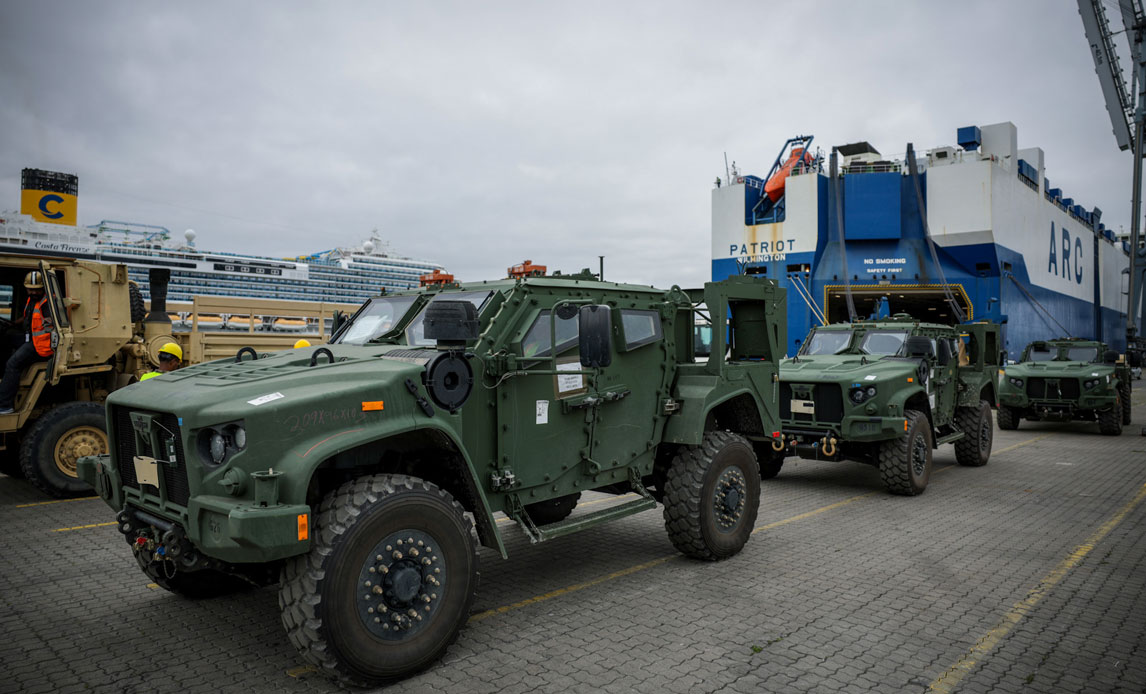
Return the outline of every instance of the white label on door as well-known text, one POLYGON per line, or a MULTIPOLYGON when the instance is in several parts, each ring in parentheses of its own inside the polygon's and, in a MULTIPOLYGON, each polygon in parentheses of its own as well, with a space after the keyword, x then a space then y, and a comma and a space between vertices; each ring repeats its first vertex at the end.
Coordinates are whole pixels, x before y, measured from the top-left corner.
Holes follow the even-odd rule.
MULTIPOLYGON (((557 375, 558 394, 578 390, 584 387, 583 377, 580 373, 568 375, 557 375)), ((580 371, 582 367, 578 361, 573 363, 557 364, 557 370, 562 371, 580 371)))
POLYGON ((535 423, 539 425, 548 423, 549 400, 536 400, 536 418, 535 423))

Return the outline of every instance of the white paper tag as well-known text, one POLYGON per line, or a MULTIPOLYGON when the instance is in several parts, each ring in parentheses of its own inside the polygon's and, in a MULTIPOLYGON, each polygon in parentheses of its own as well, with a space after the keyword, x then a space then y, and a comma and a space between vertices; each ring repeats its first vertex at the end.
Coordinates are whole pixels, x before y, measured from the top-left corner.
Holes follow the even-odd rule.
MULTIPOLYGON (((584 387, 582 374, 574 374, 572 375, 557 375, 557 381, 558 393, 563 393, 578 390, 584 387)), ((557 371, 581 371, 581 366, 579 362, 572 362, 574 363, 560 364, 557 365, 557 371)))
POLYGON ((863 379, 866 381, 873 381, 877 379, 877 375, 868 375, 863 379))
POLYGON ((815 414, 815 401, 795 399, 791 399, 791 408, 793 413, 815 414))
POLYGON ((549 401, 545 400, 536 400, 536 424, 547 424, 548 422, 549 401))
POLYGON ((930 407, 933 409, 935 408, 935 403, 936 397, 934 392, 933 392, 928 395, 928 399, 930 407))
POLYGON ((267 394, 248 401, 249 405, 257 406, 285 397, 281 392, 274 392, 276 393, 267 394))

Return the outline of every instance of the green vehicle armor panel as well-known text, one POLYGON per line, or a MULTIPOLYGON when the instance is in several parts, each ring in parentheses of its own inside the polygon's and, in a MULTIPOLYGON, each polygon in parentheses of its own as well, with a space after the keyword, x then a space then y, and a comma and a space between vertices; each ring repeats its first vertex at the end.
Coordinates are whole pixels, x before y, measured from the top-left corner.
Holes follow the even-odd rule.
POLYGON ((1032 421, 1098 421, 1100 432, 1106 435, 1118 435, 1131 420, 1130 368, 1122 355, 1109 351, 1105 344, 1097 341, 1067 338, 1033 342, 1024 349, 1019 363, 1005 366, 1000 379, 998 416, 1001 429, 1016 429, 1023 418, 1032 421))
POLYGON ((200 364, 116 391, 107 402, 110 454, 81 459, 78 472, 117 513, 118 524, 144 573, 168 590, 196 598, 218 594, 244 582, 279 583, 283 624, 304 658, 335 677, 367 684, 389 681, 427 667, 442 654, 464 624, 477 582, 477 543, 507 555, 497 514, 505 514, 535 543, 663 504, 666 528, 673 544, 686 555, 712 561, 736 554, 749 538, 759 506, 759 457, 779 431, 778 364, 785 341, 785 290, 755 279, 734 278, 689 291, 604 282, 583 274, 449 285, 375 297, 340 326, 328 346, 261 355, 243 349, 235 358, 200 364), (694 324, 710 316, 727 316, 727 330, 713 330, 717 358, 696 358, 694 324), (598 510, 573 515, 580 493, 592 490, 626 496, 598 510))
POLYGON ((809 333, 798 355, 781 363, 779 403, 783 434, 774 440, 766 477, 778 474, 787 455, 820 460, 851 460, 878 466, 885 485, 893 493, 911 495, 922 493, 930 478, 932 449, 943 443, 954 443, 959 464, 974 466, 987 464, 993 436, 991 411, 995 404, 995 376, 1000 357, 999 327, 985 322, 953 326, 916 321, 904 313, 891 318, 821 326, 809 333))

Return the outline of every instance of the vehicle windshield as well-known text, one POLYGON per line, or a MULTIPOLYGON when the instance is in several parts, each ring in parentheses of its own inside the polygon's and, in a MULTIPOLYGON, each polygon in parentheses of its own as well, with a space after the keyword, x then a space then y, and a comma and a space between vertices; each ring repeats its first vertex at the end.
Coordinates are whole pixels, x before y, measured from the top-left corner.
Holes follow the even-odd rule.
POLYGON ((1026 361, 1033 362, 1044 362, 1051 361, 1056 357, 1057 351, 1047 346, 1041 346, 1037 347, 1033 346, 1029 350, 1027 356, 1026 361))
MULTIPOLYGON (((472 303, 479 312, 486 301, 491 295, 492 291, 466 291, 464 292, 449 292, 436 294, 426 305, 440 300, 465 301, 472 303)), ((425 308, 410 322, 406 329, 407 344, 411 346, 434 346, 436 342, 424 336, 424 324, 425 308)))
POLYGON ((873 355, 895 355, 899 353, 908 335, 907 331, 872 331, 865 334, 861 340, 858 347, 862 353, 873 355))
POLYGON ((371 299, 354 317, 351 323, 341 333, 337 341, 341 344, 363 345, 392 330, 413 304, 416 296, 402 296, 400 297, 379 297, 371 299))
POLYGON ((823 331, 813 331, 804 344, 800 351, 800 355, 811 355, 838 354, 847 348, 851 341, 852 331, 848 330, 825 330, 823 331))
POLYGON ((1088 347, 1070 347, 1064 350, 1064 358, 1069 361, 1094 362, 1098 361, 1098 348, 1093 345, 1088 347))

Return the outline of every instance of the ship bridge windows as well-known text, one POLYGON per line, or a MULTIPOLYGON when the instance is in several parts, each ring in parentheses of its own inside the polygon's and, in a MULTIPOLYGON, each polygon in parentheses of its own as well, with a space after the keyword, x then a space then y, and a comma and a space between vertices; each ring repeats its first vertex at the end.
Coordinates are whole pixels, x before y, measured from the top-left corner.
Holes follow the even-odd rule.
MULTIPOLYGON (((920 321, 947 324, 957 324, 959 320, 949 305, 943 285, 907 285, 882 284, 878 285, 852 285, 852 296, 858 319, 874 316, 881 310, 880 301, 887 299, 887 315, 905 313, 920 321)), ((847 296, 843 285, 827 285, 825 289, 825 316, 828 323, 848 320, 847 296)), ((973 319, 973 306, 961 284, 950 284, 949 288, 967 320, 973 319)))

